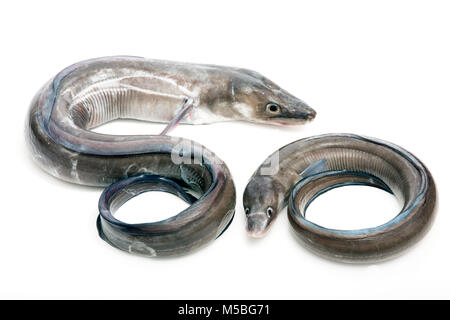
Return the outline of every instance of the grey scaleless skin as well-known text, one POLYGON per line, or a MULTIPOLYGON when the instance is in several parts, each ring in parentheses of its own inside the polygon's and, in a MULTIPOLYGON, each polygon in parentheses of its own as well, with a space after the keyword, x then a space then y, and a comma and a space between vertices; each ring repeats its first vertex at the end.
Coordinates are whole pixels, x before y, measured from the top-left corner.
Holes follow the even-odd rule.
POLYGON ((106 241, 122 250, 147 256, 166 256, 183 254, 199 248, 219 236, 231 222, 235 206, 235 189, 229 169, 213 152, 187 139, 170 137, 164 134, 179 123, 200 124, 221 121, 236 120, 283 125, 288 124, 301 124, 314 118, 315 112, 300 100, 292 96, 258 73, 244 69, 206 65, 199 65, 146 59, 137 57, 107 57, 80 62, 63 70, 52 79, 36 94, 30 109, 27 134, 34 158, 43 169, 55 177, 74 183, 93 186, 109 186, 100 197, 98 227, 100 236, 106 241), (114 218, 113 213, 127 200, 143 192, 158 190, 173 193, 192 205, 176 216, 159 222, 139 224, 126 224, 114 218), (91 129, 118 118, 134 119, 170 123, 161 135, 110 135, 95 133, 91 129))
POLYGON ((429 171, 419 160, 406 150, 386 141, 350 134, 327 134, 299 140, 285 146, 270 156, 251 178, 244 192, 243 204, 247 215, 247 228, 250 235, 260 238, 269 229, 280 210, 287 205, 289 220, 296 236, 303 245, 320 255, 337 261, 354 263, 382 261, 397 255, 418 241, 426 233, 434 217, 436 194, 435 184, 429 171), (366 185, 380 188, 395 195, 404 204, 401 212, 392 220, 378 227, 355 230, 340 230, 328 229, 306 220, 306 211, 310 203, 319 195, 331 189, 346 185, 366 185), (265 174, 264 170, 270 164, 279 164, 276 171, 271 174, 265 174))

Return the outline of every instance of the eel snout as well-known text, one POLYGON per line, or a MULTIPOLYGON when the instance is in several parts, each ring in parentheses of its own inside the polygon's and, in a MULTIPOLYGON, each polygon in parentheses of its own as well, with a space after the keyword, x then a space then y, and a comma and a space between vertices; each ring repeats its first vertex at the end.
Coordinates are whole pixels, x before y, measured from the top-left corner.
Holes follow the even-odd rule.
POLYGON ((249 236, 255 238, 259 238, 263 237, 267 233, 269 225, 269 218, 268 218, 266 213, 264 212, 252 212, 254 213, 250 213, 247 217, 247 232, 249 236))

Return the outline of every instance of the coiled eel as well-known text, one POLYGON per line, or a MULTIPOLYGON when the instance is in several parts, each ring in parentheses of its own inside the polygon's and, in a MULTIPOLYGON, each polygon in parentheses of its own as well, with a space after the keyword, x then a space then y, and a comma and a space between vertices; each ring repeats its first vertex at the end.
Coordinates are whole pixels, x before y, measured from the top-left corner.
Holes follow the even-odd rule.
POLYGON ((220 121, 237 120, 274 124, 301 123, 313 119, 316 113, 300 100, 280 88, 268 79, 251 70, 220 66, 191 64, 147 59, 136 57, 106 57, 83 61, 66 68, 45 84, 32 101, 27 123, 27 136, 33 157, 44 170, 57 178, 74 183, 93 186, 109 186, 102 195, 99 202, 98 230, 100 235, 105 241, 122 250, 147 256, 168 256, 185 254, 203 246, 218 237, 230 223, 234 214, 235 202, 235 188, 229 169, 215 154, 206 148, 188 139, 171 137, 164 134, 179 123, 200 124, 220 121), (138 224, 128 224, 114 218, 114 213, 122 203, 139 194, 153 190, 166 191, 178 196, 190 204, 188 208, 175 216, 159 222, 138 224), (170 123, 162 135, 110 135, 96 133, 90 130, 105 123, 120 118, 170 123))
POLYGON ((247 217, 247 227, 249 234, 259 238, 268 230, 280 210, 287 205, 289 221, 298 240, 307 248, 324 257, 343 262, 373 262, 385 260, 396 256, 420 240, 429 228, 433 219, 436 199, 436 188, 431 174, 421 161, 409 152, 394 144, 377 139, 351 134, 326 134, 299 140, 285 146, 270 156, 258 169, 252 177, 244 192, 243 202, 247 217), (379 188, 395 195, 403 204, 400 213, 393 219, 380 226, 356 230, 337 230, 325 228, 305 219, 307 207, 317 196, 331 189, 346 185, 365 185, 379 188), (267 167, 275 165, 277 169, 267 175, 267 167))

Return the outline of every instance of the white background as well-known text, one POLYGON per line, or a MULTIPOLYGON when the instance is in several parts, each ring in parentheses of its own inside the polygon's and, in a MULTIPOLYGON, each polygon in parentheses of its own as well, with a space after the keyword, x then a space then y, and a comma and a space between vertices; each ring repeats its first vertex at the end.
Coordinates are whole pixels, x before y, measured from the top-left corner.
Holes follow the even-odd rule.
MULTIPOLYGON (((450 18, 450 6, 445 1, 311 1, 305 4, 298 1, 225 1, 221 3, 210 1, 129 1, 63 1, 3 2, 0 6, 0 62, 2 202, 0 212, 0 298, 209 298, 301 299, 332 298, 450 298, 449 179, 448 125, 450 102, 450 18), (32 162, 24 141, 24 125, 29 102, 42 84, 66 66, 83 59, 121 54, 171 60, 245 67, 260 72, 312 106, 319 114, 314 122, 299 128, 278 128, 240 123, 225 123, 201 126, 179 126, 172 134, 194 139, 212 149, 228 164, 236 183, 238 199, 236 217, 228 231, 210 246, 194 254, 180 258, 157 260, 133 256, 114 249, 100 239, 96 232, 97 202, 102 190, 65 183, 45 174, 32 162), (426 237, 405 255, 386 263, 358 266, 335 263, 319 258, 297 244, 291 233, 284 210, 266 238, 254 241, 247 238, 241 196, 249 177, 265 158, 277 148, 302 137, 331 132, 348 132, 377 137, 396 143, 417 155, 429 168, 436 181, 441 200, 434 225, 426 237)), ((380 224, 393 215, 399 206, 388 195, 366 187, 336 190, 319 198, 312 209, 329 226, 343 223, 380 224)), ((150 221, 157 213, 174 214, 183 207, 176 198, 166 195, 154 194, 133 200, 119 213, 131 212, 150 221)), ((126 121, 112 124, 98 130, 113 133, 158 133, 163 126, 126 121)))

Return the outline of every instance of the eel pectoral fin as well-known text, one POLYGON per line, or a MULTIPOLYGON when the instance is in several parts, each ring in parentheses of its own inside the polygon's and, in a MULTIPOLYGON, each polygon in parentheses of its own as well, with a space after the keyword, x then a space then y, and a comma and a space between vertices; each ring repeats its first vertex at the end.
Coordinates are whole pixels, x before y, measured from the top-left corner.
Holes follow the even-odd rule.
POLYGON ((175 128, 186 115, 192 111, 194 105, 193 100, 192 98, 185 98, 181 104, 179 110, 174 117, 168 124, 160 134, 161 135, 165 135, 175 128))
POLYGON ((309 176, 314 175, 323 171, 324 171, 328 163, 328 162, 326 158, 324 158, 310 164, 310 165, 299 174, 301 178, 304 178, 309 176))

